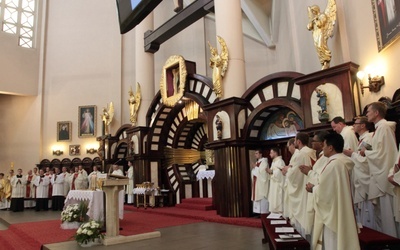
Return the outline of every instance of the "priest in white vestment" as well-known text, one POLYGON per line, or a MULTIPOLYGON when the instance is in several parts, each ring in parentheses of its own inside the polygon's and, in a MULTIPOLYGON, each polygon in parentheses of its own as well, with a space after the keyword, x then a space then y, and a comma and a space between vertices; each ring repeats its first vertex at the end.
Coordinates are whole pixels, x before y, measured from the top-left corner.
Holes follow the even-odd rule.
POLYGON ((64 207, 64 203, 65 199, 64 194, 64 184, 65 178, 64 180, 64 175, 60 173, 60 169, 57 167, 53 169, 55 171, 51 178, 52 190, 52 210, 55 211, 62 211, 64 207))
POLYGON ((22 174, 22 169, 18 169, 16 175, 12 176, 10 181, 12 188, 11 201, 10 210, 14 212, 24 211, 24 199, 26 192, 26 180, 22 174))
POLYGON ((390 183, 394 186, 394 194, 393 207, 396 226, 397 232, 397 237, 400 238, 400 146, 399 148, 399 152, 397 158, 398 158, 397 162, 390 170, 388 179, 390 183))
POLYGON ((26 191, 24 204, 25 208, 31 208, 35 207, 35 200, 34 202, 35 196, 35 192, 36 192, 35 188, 33 184, 34 178, 37 176, 35 175, 34 175, 32 170, 28 170, 28 174, 25 176, 26 182, 26 191))
POLYGON ((365 147, 361 149, 360 154, 365 154, 368 162, 371 179, 370 179, 368 195, 374 206, 374 222, 375 220, 377 230, 389 235, 396 237, 396 228, 394 219, 393 204, 393 185, 388 181, 389 171, 395 164, 397 161, 397 148, 395 136, 395 129, 396 123, 387 121, 383 118, 386 116, 386 106, 381 102, 374 102, 369 105, 366 116, 367 116, 369 122, 373 122, 375 126, 375 131, 373 134, 371 142, 372 149, 368 151, 365 147))
POLYGON ((252 179, 252 194, 251 199, 253 202, 253 213, 264 214, 268 212, 268 200, 267 200, 269 185, 267 169, 269 166, 267 159, 262 157, 262 150, 256 150, 255 153, 256 163, 252 167, 251 173, 252 179))
POLYGON ((79 167, 75 167, 75 172, 70 176, 71 182, 70 181, 71 185, 70 190, 86 190, 88 187, 88 177, 87 172, 83 169, 81 165, 79 167))
POLYGON ((355 165, 353 171, 353 180, 354 189, 353 200, 357 222, 365 226, 376 230, 376 224, 374 222, 374 207, 368 195, 369 186, 370 180, 370 176, 368 162, 365 156, 361 155, 360 151, 364 145, 371 145, 372 135, 368 129, 368 119, 364 116, 356 117, 353 127, 355 132, 359 135, 359 140, 358 147, 357 151, 353 151, 345 149, 343 151, 344 154, 350 157, 353 161, 355 165))
POLYGON ((64 197, 66 197, 67 196, 70 189, 71 183, 71 175, 68 171, 67 167, 62 167, 62 171, 61 175, 63 175, 64 181, 63 185, 64 185, 63 189, 64 193, 64 197))
POLYGON ((90 190, 95 190, 99 188, 97 185, 97 181, 98 175, 99 174, 102 172, 98 171, 98 167, 97 166, 93 166, 93 171, 88 175, 89 187, 90 190))
MULTIPOLYGON (((288 166, 285 166, 282 170, 282 174, 286 177, 287 171, 288 169, 294 165, 294 164, 297 160, 297 155, 299 151, 296 147, 295 144, 295 138, 292 138, 288 140, 287 144, 287 148, 288 150, 291 154, 292 155, 289 162, 288 166)), ((287 191, 288 187, 288 182, 285 177, 284 184, 283 189, 283 216, 288 219, 291 213, 290 211, 289 200, 289 196, 287 191)))
POLYGON ((307 183, 306 188, 308 192, 313 193, 314 201, 315 217, 313 231, 312 249, 323 249, 328 250, 345 249, 360 250, 358 235, 358 230, 353 210, 353 206, 351 194, 350 179, 347 169, 352 168, 353 163, 350 158, 342 154, 344 142, 343 138, 338 134, 330 134, 325 136, 323 152, 328 159, 328 163, 323 167, 319 175, 319 180, 317 185, 307 183))
POLYGON ((296 162, 293 162, 293 166, 287 169, 286 179, 288 182, 288 187, 287 191, 289 195, 289 204, 291 211, 291 215, 289 216, 291 223, 302 236, 306 239, 306 235, 310 235, 312 226, 308 224, 307 213, 307 200, 308 194, 304 188, 307 182, 307 177, 301 172, 299 167, 302 165, 306 165, 312 167, 316 160, 316 152, 312 149, 307 146, 309 141, 309 134, 302 132, 300 132, 296 135, 295 144, 299 150, 299 152, 296 157, 296 162))
POLYGON ((34 180, 34 185, 36 188, 36 205, 35 210, 38 211, 43 210, 47 211, 48 209, 48 193, 50 181, 49 178, 44 175, 44 172, 41 168, 39 171, 39 176, 37 176, 34 180))
POLYGON ((271 167, 266 169, 269 174, 270 180, 270 184, 268 196, 269 208, 270 211, 276 213, 283 213, 283 190, 284 180, 285 176, 282 174, 282 170, 285 165, 285 163, 282 158, 279 148, 272 148, 270 151, 270 156, 272 160, 271 167))
POLYGON ((134 189, 134 172, 133 163, 132 161, 128 161, 128 171, 126 171, 126 175, 129 179, 129 183, 126 187, 126 191, 125 192, 127 196, 127 204, 132 204, 134 200, 133 187, 134 189))

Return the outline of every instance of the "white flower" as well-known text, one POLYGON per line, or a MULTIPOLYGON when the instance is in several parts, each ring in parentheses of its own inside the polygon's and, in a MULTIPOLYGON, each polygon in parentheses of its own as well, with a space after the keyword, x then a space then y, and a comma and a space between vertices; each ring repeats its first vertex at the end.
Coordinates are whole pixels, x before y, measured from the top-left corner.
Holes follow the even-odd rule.
POLYGON ((93 236, 93 232, 89 230, 87 233, 87 235, 91 236, 92 234, 93 236))

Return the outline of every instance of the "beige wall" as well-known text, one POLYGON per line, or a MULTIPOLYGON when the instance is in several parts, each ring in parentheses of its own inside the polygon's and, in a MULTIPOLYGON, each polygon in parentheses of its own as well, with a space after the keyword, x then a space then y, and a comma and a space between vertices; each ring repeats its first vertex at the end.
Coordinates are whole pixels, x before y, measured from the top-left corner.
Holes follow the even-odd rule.
MULTIPOLYGON (((78 106, 87 105, 96 105, 98 109, 97 122, 97 136, 101 133, 100 111, 109 102, 113 100, 116 112, 111 129, 112 134, 123 124, 129 123, 129 115, 127 103, 129 86, 135 86, 135 32, 120 36, 116 14, 115 1, 82 0, 53 0, 48 2, 47 29, 45 35, 43 58, 43 69, 36 65, 34 70, 24 68, 28 60, 20 57, 19 48, 8 48, 9 52, 7 56, 23 62, 22 67, 18 61, 9 66, 18 69, 18 73, 7 77, 4 73, 8 66, 4 64, 3 53, 9 38, 1 34, 0 53, 1 82, 0 91, 16 92, 34 97, 22 97, 10 95, 0 95, 0 125, 2 132, 0 136, 0 171, 6 171, 12 161, 18 167, 29 169, 42 158, 54 159, 51 153, 52 146, 59 146, 64 152, 60 159, 68 157, 68 145, 79 144, 83 153, 80 157, 95 157, 84 152, 88 144, 96 144, 95 138, 78 139, 78 106), (56 138, 56 121, 72 121, 72 142, 57 143, 56 138), (31 85, 28 89, 19 79, 29 79, 31 85)), ((279 29, 276 47, 271 49, 245 35, 246 87, 250 87, 257 80, 271 73, 288 70, 309 73, 320 70, 320 66, 312 41, 311 32, 306 29, 308 20, 306 7, 312 2, 305 0, 281 0, 279 13, 279 29)), ((339 8, 338 20, 335 36, 328 42, 333 53, 332 66, 340 64, 350 60, 358 64, 362 70, 368 65, 375 63, 386 65, 384 74, 387 83, 378 94, 370 94, 368 90, 362 100, 362 106, 383 96, 392 96, 398 85, 396 79, 400 77, 398 58, 400 54, 400 40, 378 54, 374 30, 374 26, 370 1, 360 0, 337 0, 339 8)), ((162 45, 155 55, 154 70, 155 74, 154 89, 156 93, 159 89, 159 81, 162 67, 169 56, 178 54, 189 60, 197 62, 197 73, 211 76, 211 71, 208 65, 209 53, 207 40, 216 45, 214 20, 207 18, 199 21, 162 45)), ((154 13, 154 24, 155 28, 174 15, 172 1, 163 1, 154 13)), ((313 2, 325 8, 326 0, 314 0, 313 2)), ((23 57, 28 58, 29 53, 24 53, 23 57)))

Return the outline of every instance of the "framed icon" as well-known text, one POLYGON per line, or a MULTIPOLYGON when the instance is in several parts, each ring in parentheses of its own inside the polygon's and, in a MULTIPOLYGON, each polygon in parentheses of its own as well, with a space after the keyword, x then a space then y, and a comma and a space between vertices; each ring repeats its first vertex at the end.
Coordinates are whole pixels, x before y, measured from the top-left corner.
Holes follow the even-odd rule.
POLYGON ((80 138, 91 137, 95 137, 96 135, 97 119, 97 107, 93 105, 89 105, 91 106, 79 106, 78 113, 78 137, 80 138))
POLYGON ((72 123, 69 121, 59 121, 61 122, 57 122, 57 141, 71 141, 72 129, 72 123))

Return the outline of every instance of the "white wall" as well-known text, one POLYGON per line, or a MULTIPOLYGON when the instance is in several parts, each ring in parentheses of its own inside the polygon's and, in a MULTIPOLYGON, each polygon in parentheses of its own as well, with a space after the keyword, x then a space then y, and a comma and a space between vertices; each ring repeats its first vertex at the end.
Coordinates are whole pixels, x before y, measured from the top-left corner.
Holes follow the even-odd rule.
MULTIPOLYGON (((39 78, 43 72, 43 81, 38 83, 35 79, 31 92, 38 92, 38 97, 22 97, 7 95, 0 95, 0 127, 4 132, 0 134, 0 171, 7 171, 10 162, 15 162, 16 167, 30 168, 42 158, 54 159, 51 153, 52 146, 61 146, 65 154, 57 158, 68 157, 68 145, 79 144, 83 153, 80 157, 95 157, 84 153, 86 145, 96 143, 95 138, 82 139, 78 137, 78 106, 87 105, 96 105, 98 109, 97 122, 97 136, 101 133, 100 111, 110 101, 114 102, 116 114, 111 130, 112 134, 123 124, 129 123, 128 101, 128 88, 135 85, 135 35, 133 31, 121 36, 117 22, 115 1, 81 0, 53 0, 47 2, 48 10, 43 69, 33 73, 29 70, 23 70, 10 79, 2 74, 7 67, 0 63, 0 92, 17 84, 13 91, 22 94, 20 78, 39 78), (72 121, 72 141, 60 143, 56 142, 56 121, 72 121), (13 83, 4 85, 4 79, 13 83)), ((279 15, 279 30, 275 49, 270 49, 255 40, 245 37, 246 84, 247 88, 257 80, 269 74, 281 71, 297 71, 305 74, 317 71, 321 68, 314 48, 311 32, 306 29, 307 21, 307 6, 316 3, 324 10, 327 0, 315 0, 311 2, 306 0, 280 0, 281 4, 279 15)), ((377 62, 386 65, 384 75, 387 83, 378 94, 372 94, 367 90, 361 101, 363 106, 383 96, 392 96, 398 85, 396 79, 400 78, 399 63, 397 59, 400 54, 400 40, 394 43, 382 52, 378 53, 373 22, 371 2, 363 0, 337 0, 339 16, 335 36, 328 42, 333 54, 331 66, 335 66, 350 60, 360 65, 360 69, 377 62)), ((155 78, 154 85, 156 93, 159 89, 159 84, 162 67, 169 56, 179 54, 188 60, 195 61, 197 65, 197 73, 211 76, 211 71, 208 65, 209 55, 207 40, 216 45, 214 21, 210 19, 201 19, 162 45, 155 55, 155 78)), ((163 1, 154 13, 154 28, 158 27, 165 21, 174 15, 172 1, 163 1)), ((10 48, 10 56, 20 57, 17 48, 10 48)), ((0 54, 3 44, 8 40, 2 35, 0 39, 0 54)))

